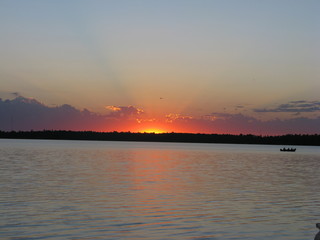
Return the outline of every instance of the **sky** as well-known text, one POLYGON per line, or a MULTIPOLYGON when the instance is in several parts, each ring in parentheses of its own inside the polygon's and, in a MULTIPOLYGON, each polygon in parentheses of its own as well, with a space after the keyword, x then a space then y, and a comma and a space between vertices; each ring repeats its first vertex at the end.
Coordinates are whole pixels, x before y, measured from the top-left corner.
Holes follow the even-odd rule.
POLYGON ((70 0, 66 1, 58 0, 0 0, 0 130, 62 129, 106 131, 131 131, 225 133, 281 134, 294 133, 320 133, 320 2, 316 0, 169 0, 70 0))

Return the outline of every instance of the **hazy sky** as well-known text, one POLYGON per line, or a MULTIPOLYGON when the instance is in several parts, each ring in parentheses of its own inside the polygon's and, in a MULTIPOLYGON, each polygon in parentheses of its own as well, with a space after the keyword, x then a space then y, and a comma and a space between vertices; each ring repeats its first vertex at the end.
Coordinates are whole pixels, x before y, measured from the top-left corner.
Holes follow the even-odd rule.
POLYGON ((316 0, 177 0, 67 0, 30 0, 26 1, 10 0, 0 0, 0 98, 13 98, 13 92, 26 97, 32 97, 50 106, 68 104, 80 109, 86 108, 97 113, 105 114, 113 110, 109 106, 132 106, 143 110, 149 119, 174 114, 198 118, 226 114, 241 114, 263 120, 303 117, 318 118, 320 111, 319 101, 320 81, 320 1, 316 0), (293 111, 299 100, 304 111, 293 111))

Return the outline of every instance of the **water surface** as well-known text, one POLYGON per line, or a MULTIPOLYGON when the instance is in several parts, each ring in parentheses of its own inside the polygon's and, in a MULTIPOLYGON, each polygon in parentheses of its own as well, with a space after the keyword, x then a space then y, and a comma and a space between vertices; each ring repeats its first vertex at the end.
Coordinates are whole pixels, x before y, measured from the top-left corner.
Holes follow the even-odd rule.
POLYGON ((1 139, 0 147, 0 239, 158 239, 222 239, 299 240, 312 239, 316 233, 315 223, 320 221, 320 174, 320 147, 298 146, 295 153, 278 151, 283 146, 172 143, 112 142, 80 141, 20 140, 7 140, 1 139))

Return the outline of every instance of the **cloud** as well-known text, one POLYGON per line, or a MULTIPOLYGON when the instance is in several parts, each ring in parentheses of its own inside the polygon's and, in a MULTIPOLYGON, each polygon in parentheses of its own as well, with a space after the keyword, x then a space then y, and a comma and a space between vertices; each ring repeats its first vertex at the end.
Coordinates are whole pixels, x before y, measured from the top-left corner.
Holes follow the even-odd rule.
POLYGON ((273 108, 268 108, 270 109, 265 108, 261 109, 254 109, 254 112, 265 113, 271 112, 286 113, 301 113, 306 112, 304 113, 311 112, 316 112, 320 111, 320 101, 304 101, 300 100, 302 101, 292 101, 288 103, 279 105, 277 107, 273 108))
MULTIPOLYGON (((80 131, 84 130, 103 131, 133 131, 136 129, 141 129, 145 126, 161 126, 169 131, 180 132, 206 133, 247 134, 269 135, 290 134, 320 134, 320 117, 311 119, 297 116, 295 118, 283 120, 276 119, 265 121, 241 114, 235 114, 215 112, 199 117, 194 117, 186 115, 172 113, 167 115, 162 119, 157 119, 151 118, 145 114, 143 110, 132 106, 107 106, 111 113, 104 115, 98 114, 85 109, 81 110, 77 109, 70 105, 66 104, 60 106, 50 107, 32 98, 26 98, 19 96, 11 100, 4 100, 0 99, 0 130, 4 131, 17 130, 41 130, 45 129, 50 130, 71 130, 80 131)), ((292 106, 303 108, 304 107, 317 106, 318 102, 295 101, 297 102, 290 102, 289 106, 279 105, 280 109, 292 108, 292 106)))
POLYGON ((120 111, 121 111, 121 108, 120 107, 112 106, 106 106, 105 108, 115 112, 120 111))
POLYGON ((278 119, 263 121, 253 117, 241 114, 233 114, 222 112, 214 112, 214 113, 195 118, 186 118, 182 121, 178 118, 170 118, 171 121, 167 121, 167 124, 171 125, 175 132, 184 131, 198 133, 207 133, 230 134, 244 134, 267 135, 297 134, 320 134, 320 117, 316 118, 306 118, 300 117, 282 120, 278 119))
POLYGON ((144 113, 144 110, 137 108, 133 106, 106 106, 106 108, 112 111, 109 116, 112 117, 116 118, 120 118, 127 117, 136 116, 140 115, 144 113))
POLYGON ((94 126, 96 130, 103 129, 105 122, 105 117, 91 112, 85 109, 81 111, 67 104, 55 107, 49 107, 32 98, 27 98, 19 96, 11 100, 0 100, 0 130, 10 131, 11 130, 41 130, 45 129, 64 130, 90 130, 94 126))
POLYGON ((226 113, 213 112, 213 113, 206 115, 202 116, 201 119, 206 120, 215 121, 221 119, 219 120, 224 120, 232 118, 234 116, 236 116, 234 114, 226 113))
POLYGON ((144 112, 142 109, 131 106, 106 106, 111 112, 108 114, 103 115, 92 112, 86 109, 80 110, 70 105, 66 104, 59 106, 48 106, 35 99, 23 97, 17 94, 17 97, 11 100, 4 100, 0 99, 0 130, 10 131, 11 130, 41 130, 45 129, 52 130, 72 130, 117 131, 129 131, 134 124, 145 122, 143 117, 144 112))
POLYGON ((19 92, 12 92, 11 95, 13 95, 15 97, 20 97, 21 96, 19 92))
POLYGON ((172 122, 178 120, 190 120, 194 118, 191 116, 182 115, 180 114, 171 113, 169 114, 168 114, 165 116, 166 120, 166 122, 172 122))
POLYGON ((268 135, 291 134, 311 134, 320 133, 320 117, 314 119, 308 118, 302 118, 302 117, 283 120, 277 119, 270 120, 266 121, 262 121, 253 117, 248 116, 241 114, 214 113, 214 114, 202 116, 201 118, 191 120, 193 121, 192 125, 197 128, 198 128, 198 132, 215 133, 239 134, 241 133, 245 134, 247 133, 261 135, 268 135))
POLYGON ((244 110, 245 108, 245 106, 241 105, 236 105, 234 108, 234 110, 237 110, 235 111, 240 110, 244 110))
POLYGON ((150 123, 158 121, 154 118, 136 118, 136 121, 139 123, 150 123))

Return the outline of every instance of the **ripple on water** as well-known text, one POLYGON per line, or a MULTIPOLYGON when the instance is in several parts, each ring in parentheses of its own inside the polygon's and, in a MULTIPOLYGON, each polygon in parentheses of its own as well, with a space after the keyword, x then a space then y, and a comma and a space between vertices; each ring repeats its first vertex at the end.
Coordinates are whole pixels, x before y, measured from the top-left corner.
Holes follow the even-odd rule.
POLYGON ((278 147, 270 146, 187 144, 161 144, 161 148, 155 143, 128 143, 57 141, 35 141, 27 145, 25 140, 0 140, 0 159, 0 234, 3 239, 166 239, 226 239, 293 240, 312 239, 316 233, 315 222, 319 222, 320 200, 319 179, 320 155, 310 146, 294 154, 279 153, 278 147))

